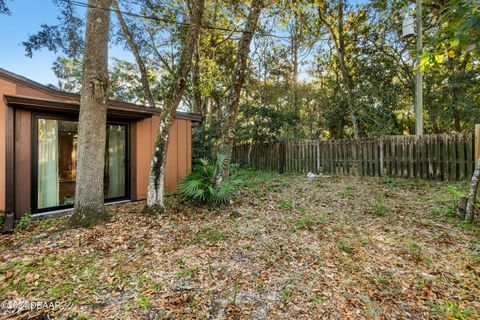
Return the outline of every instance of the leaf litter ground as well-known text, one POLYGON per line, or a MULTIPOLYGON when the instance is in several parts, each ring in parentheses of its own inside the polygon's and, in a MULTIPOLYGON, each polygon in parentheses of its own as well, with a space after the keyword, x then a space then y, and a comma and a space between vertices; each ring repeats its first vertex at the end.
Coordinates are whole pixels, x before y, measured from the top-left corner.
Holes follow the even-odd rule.
MULTIPOLYGON (((254 171, 244 171, 246 185, 232 206, 214 209, 180 202, 172 195, 168 212, 159 218, 141 214, 143 202, 112 206, 113 221, 91 229, 67 229, 65 217, 35 220, 26 228, 0 238, 0 301, 29 301, 60 302, 61 306, 55 309, 22 310, 0 309, 0 316, 6 319, 89 318, 100 319, 400 319, 477 319, 480 315, 480 226, 464 223, 451 216, 452 199, 448 190, 452 184, 390 178, 322 177, 310 180, 298 175, 283 175, 254 171)), ((465 184, 456 184, 457 189, 465 188, 465 184)))

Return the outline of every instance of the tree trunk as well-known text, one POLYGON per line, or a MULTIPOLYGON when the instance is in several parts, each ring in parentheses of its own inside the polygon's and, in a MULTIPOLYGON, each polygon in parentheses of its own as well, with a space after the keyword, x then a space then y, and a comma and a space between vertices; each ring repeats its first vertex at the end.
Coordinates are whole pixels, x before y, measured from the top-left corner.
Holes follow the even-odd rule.
POLYGON ((292 103, 294 112, 297 119, 296 123, 294 125, 294 133, 295 137, 299 137, 300 117, 298 97, 298 84, 299 64, 298 60, 299 46, 299 39, 298 35, 299 31, 297 17, 295 14, 294 18, 293 27, 291 33, 292 55, 293 70, 292 87, 293 99, 292 103))
POLYGON ((113 0, 112 4, 115 10, 116 15, 128 45, 132 53, 139 68, 140 72, 140 80, 142 84, 143 89, 145 98, 151 107, 156 107, 155 103, 148 79, 147 70, 144 62, 140 54, 140 52, 133 38, 133 36, 126 23, 124 19, 117 1, 113 0))
POLYGON ((77 171, 74 213, 71 218, 71 224, 78 226, 92 226, 108 218, 104 205, 104 174, 106 127, 106 118, 108 103, 107 91, 108 87, 108 48, 109 26, 109 12, 110 0, 90 0, 88 9, 84 53, 82 71, 82 87, 80 105, 80 111, 78 127, 77 171))
POLYGON ((344 30, 344 5, 343 0, 339 0, 338 9, 337 31, 335 30, 333 25, 327 22, 319 8, 319 17, 321 22, 327 27, 334 42, 337 53, 337 58, 342 76, 343 82, 347 89, 346 96, 353 128, 354 138, 358 139, 360 135, 355 102, 353 80, 345 59, 346 52, 344 30))
POLYGON ((354 101, 353 92, 351 84, 350 83, 346 85, 348 86, 347 90, 347 103, 349 107, 351 120, 352 122, 354 137, 355 139, 359 139, 360 135, 358 122, 356 114, 354 101))
POLYGON ((354 91, 351 75, 346 64, 345 58, 346 50, 345 46, 344 27, 344 21, 343 0, 340 0, 338 6, 338 48, 337 46, 339 64, 342 72, 342 76, 345 84, 347 88, 347 101, 349 108, 353 129, 355 139, 359 139, 359 132, 358 123, 357 119, 356 112, 355 100, 353 91, 354 91))
POLYGON ((474 213, 476 201, 476 197, 480 179, 480 159, 479 159, 476 166, 471 182, 470 191, 469 191, 467 204, 465 212, 465 220, 473 221, 474 217, 474 213))
POLYGON ((253 147, 253 142, 250 142, 248 147, 247 160, 247 164, 250 168, 252 166, 251 159, 251 155, 253 147))
POLYGON ((202 117, 205 116, 205 112, 203 108, 203 104, 201 91, 200 78, 200 55, 198 45, 197 46, 194 53, 194 61, 192 73, 193 96, 194 112, 202 115, 202 117))
POLYGON ((192 18, 182 50, 174 84, 170 97, 167 101, 160 117, 160 121, 154 147, 150 168, 150 174, 148 183, 147 208, 154 212, 161 212, 165 210, 164 194, 165 190, 165 180, 166 158, 170 134, 170 129, 175 117, 176 111, 181 101, 183 91, 187 82, 192 63, 192 57, 198 42, 198 38, 201 26, 204 8, 205 0, 197 0, 194 6, 192 18))
MULTIPOLYGON (((246 22, 246 26, 238 43, 237 55, 237 59, 232 78, 231 86, 229 92, 229 96, 227 104, 228 110, 228 117, 223 131, 222 144, 225 152, 229 154, 232 153, 235 136, 235 127, 239 106, 241 89, 245 81, 246 75, 247 62, 249 55, 251 42, 255 32, 263 5, 263 0, 253 0, 252 2, 250 11, 246 22)), ((215 178, 217 188, 220 185, 224 178, 228 176, 229 172, 229 163, 225 166, 225 170, 219 170, 219 171, 215 178)))

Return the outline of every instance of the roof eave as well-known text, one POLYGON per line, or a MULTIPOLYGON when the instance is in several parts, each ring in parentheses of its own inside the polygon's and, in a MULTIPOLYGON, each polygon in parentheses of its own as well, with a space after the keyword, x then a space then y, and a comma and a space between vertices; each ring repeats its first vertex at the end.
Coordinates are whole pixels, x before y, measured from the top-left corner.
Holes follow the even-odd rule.
MULTIPOLYGON (((80 100, 80 95, 57 90, 11 72, 4 69, 0 68, 0 76, 10 81, 24 85, 60 98, 68 99, 66 102, 25 96, 17 96, 9 95, 4 98, 8 105, 21 105, 33 108, 34 107, 53 108, 60 111, 62 106, 64 107, 63 111, 78 112, 80 100)), ((108 100, 110 114, 121 114, 125 116, 129 116, 135 118, 147 118, 153 115, 160 115, 161 109, 114 100, 108 100)), ((196 123, 201 123, 203 119, 201 115, 193 113, 177 111, 175 118, 189 120, 196 123)))

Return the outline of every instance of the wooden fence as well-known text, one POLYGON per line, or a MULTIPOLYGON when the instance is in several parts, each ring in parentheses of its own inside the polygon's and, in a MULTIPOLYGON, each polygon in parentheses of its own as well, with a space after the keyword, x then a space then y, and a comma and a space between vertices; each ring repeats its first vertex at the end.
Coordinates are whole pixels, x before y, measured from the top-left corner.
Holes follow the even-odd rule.
POLYGON ((473 174, 475 158, 475 140, 473 134, 442 134, 440 135, 406 136, 389 136, 372 138, 333 140, 313 140, 290 141, 268 144, 242 144, 235 147, 233 154, 233 162, 248 164, 254 168, 282 172, 292 172, 354 175, 377 176, 385 176, 445 180, 466 180, 473 174))

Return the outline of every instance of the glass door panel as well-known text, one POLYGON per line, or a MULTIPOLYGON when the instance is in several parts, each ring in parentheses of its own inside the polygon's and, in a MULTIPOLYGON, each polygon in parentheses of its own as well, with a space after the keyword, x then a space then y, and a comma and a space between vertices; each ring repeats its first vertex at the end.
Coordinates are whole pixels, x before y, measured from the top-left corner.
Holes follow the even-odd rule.
POLYGON ((73 203, 73 199, 75 192, 75 179, 76 173, 75 169, 76 159, 77 125, 74 121, 63 121, 48 119, 38 119, 38 173, 37 196, 37 205, 38 209, 66 205, 73 203))
POLYGON ((126 143, 126 126, 122 125, 107 125, 107 148, 105 166, 106 166, 105 175, 105 198, 108 199, 124 197, 126 196, 126 150, 127 152, 126 143))
MULTIPOLYGON (((71 205, 74 204, 76 172, 78 128, 78 123, 74 121, 39 118, 37 124, 38 143, 37 150, 37 209, 41 209, 71 205)), ((127 126, 119 124, 107 124, 105 163, 105 199, 123 198, 127 196, 127 126)))

